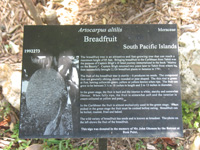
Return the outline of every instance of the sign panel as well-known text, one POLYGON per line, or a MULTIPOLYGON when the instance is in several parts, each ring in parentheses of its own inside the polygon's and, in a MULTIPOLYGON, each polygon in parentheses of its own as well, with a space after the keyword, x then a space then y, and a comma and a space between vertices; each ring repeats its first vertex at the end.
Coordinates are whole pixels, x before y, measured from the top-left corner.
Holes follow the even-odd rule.
POLYGON ((51 138, 79 137, 175 137, 183 135, 181 107, 179 67, 178 60, 177 29, 176 25, 98 25, 76 26, 71 25, 67 26, 25 26, 24 33, 22 80, 21 107, 20 120, 20 138, 51 138))

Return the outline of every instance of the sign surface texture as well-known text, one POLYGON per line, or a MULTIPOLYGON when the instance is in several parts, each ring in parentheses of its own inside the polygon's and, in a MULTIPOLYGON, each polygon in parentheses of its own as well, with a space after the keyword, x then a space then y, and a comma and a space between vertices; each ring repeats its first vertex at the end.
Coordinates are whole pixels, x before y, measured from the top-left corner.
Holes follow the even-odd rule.
POLYGON ((79 137, 173 137, 183 136, 180 85, 177 37, 177 29, 176 25, 87 25, 76 26, 71 25, 67 26, 25 26, 24 33, 23 58, 22 75, 21 109, 20 116, 20 138, 50 138, 79 137))

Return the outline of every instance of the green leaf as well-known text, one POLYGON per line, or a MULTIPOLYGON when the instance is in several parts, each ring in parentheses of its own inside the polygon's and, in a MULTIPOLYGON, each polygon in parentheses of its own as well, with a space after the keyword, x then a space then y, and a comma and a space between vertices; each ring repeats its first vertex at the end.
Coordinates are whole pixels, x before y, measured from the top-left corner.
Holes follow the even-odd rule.
POLYGON ((93 143, 96 143, 96 139, 93 139, 93 143))
POLYGON ((63 142, 62 140, 59 144, 59 150, 63 150, 64 149, 63 142))
POLYGON ((48 145, 57 144, 57 145, 61 142, 59 140, 53 139, 49 139, 47 142, 48 145))
POLYGON ((157 145, 158 148, 163 149, 163 145, 159 143, 157 145))
POLYGON ((140 147, 145 148, 147 147, 143 145, 140 147))
POLYGON ((84 147, 83 150, 87 150, 87 147, 84 147))
POLYGON ((92 145, 88 148, 90 149, 94 149, 94 146, 92 145))
POLYGON ((167 150, 171 150, 173 149, 169 146, 167 146, 167 150))
POLYGON ((17 137, 18 136, 14 134, 10 136, 13 138, 16 139, 17 137))
POLYGON ((199 126, 199 122, 195 121, 194 126, 196 128, 200 127, 199 126))
POLYGON ((124 4, 126 3, 126 0, 121 0, 121 3, 124 4))

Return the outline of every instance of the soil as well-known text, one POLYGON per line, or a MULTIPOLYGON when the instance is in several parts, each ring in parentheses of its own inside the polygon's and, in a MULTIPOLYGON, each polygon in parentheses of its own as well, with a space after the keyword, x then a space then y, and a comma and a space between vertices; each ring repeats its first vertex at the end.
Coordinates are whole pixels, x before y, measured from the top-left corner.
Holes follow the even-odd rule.
MULTIPOLYGON (((121 0, 45 0, 34 0, 34 3, 41 18, 48 20, 48 15, 53 9, 57 14, 56 23, 63 25, 78 25, 101 24, 177 24, 178 30, 178 37, 185 32, 196 32, 200 27, 200 0, 121 0)), ((21 1, 0 0, 0 20, 1 18, 0 27, 0 64, 3 63, 9 64, 13 70, 21 70, 23 36, 23 25, 35 25, 35 23, 26 5, 21 1)), ((164 149, 164 147, 169 146, 173 149, 182 149, 187 150, 196 137, 199 133, 194 129, 187 129, 185 126, 184 131, 184 137, 180 138, 167 139, 147 138, 108 138, 108 149, 113 150, 133 150, 140 146, 140 149, 164 149), (143 144, 146 148, 142 148, 143 144), (173 145, 175 142, 177 146, 173 145), (170 145, 170 140, 172 140, 170 145)), ((94 143, 92 139, 71 139, 74 146, 79 146, 85 143, 89 143, 97 147, 97 144, 94 143)), ((51 19, 47 24, 52 24, 51 19)), ((50 19, 54 15, 50 15, 50 19)))

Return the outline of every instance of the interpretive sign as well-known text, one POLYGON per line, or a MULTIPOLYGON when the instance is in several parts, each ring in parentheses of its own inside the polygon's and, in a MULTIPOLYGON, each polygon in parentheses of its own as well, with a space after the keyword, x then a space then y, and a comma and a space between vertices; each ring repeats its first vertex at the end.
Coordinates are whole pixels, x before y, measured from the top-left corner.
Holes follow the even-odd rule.
POLYGON ((82 25, 79 26, 69 25, 67 26, 25 26, 24 31, 23 59, 22 76, 21 110, 20 117, 20 138, 43 138, 82 137, 172 137, 182 136, 182 119, 179 69, 177 37, 177 29, 176 25, 82 25))

